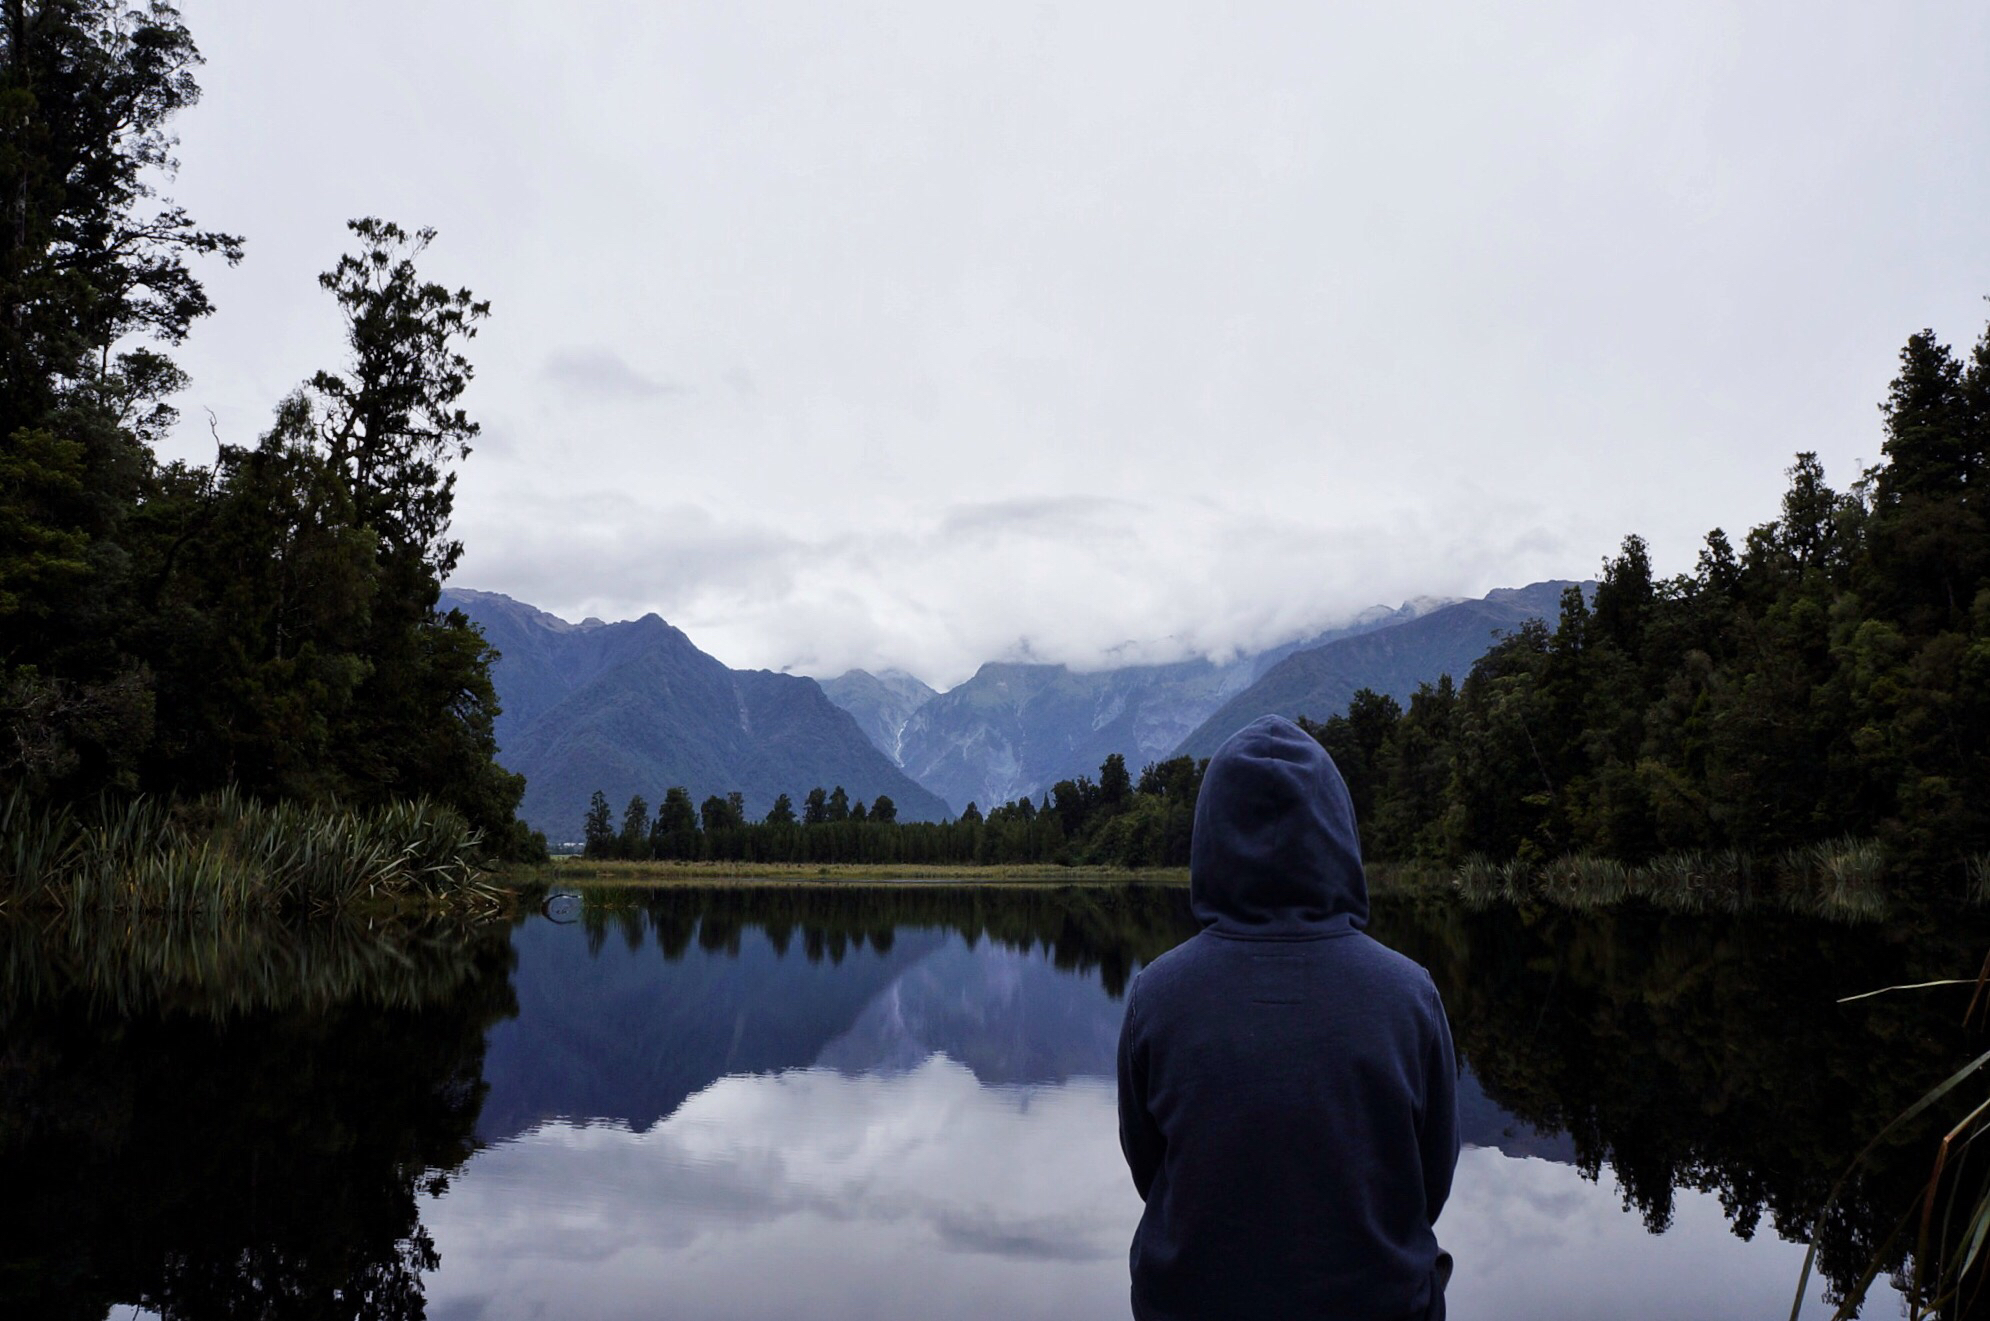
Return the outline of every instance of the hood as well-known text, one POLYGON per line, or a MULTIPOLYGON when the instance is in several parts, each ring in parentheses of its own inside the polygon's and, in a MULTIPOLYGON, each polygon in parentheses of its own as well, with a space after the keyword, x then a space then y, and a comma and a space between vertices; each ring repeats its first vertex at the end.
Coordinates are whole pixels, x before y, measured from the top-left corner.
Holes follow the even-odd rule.
POLYGON ((1368 899, 1351 799, 1333 760, 1314 738, 1283 717, 1266 715, 1227 739, 1208 764, 1196 804, 1191 853, 1191 903, 1202 926, 1225 935, 1266 939, 1303 939, 1366 926, 1368 899))

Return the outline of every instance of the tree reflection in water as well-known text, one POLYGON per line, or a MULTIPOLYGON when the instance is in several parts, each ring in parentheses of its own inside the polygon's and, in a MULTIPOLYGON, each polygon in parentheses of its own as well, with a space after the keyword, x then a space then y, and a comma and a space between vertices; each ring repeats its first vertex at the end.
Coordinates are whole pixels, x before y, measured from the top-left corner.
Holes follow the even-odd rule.
POLYGON ((402 1318, 423 1315, 422 1272, 435 1266, 434 1248, 419 1221, 416 1193, 444 1181, 472 1152, 485 1030, 512 1009, 505 928, 408 926, 390 932, 323 923, 301 928, 235 924, 189 924, 89 929, 0 924, 0 1293, 0 1316, 101 1318, 114 1303, 137 1303, 170 1317, 327 1316, 402 1318))
POLYGON ((666 959, 677 960, 695 941, 702 950, 738 952, 742 930, 758 927, 784 955, 799 937, 803 958, 840 963, 852 947, 889 951, 898 927, 954 931, 973 944, 985 938, 1023 953, 1042 948, 1060 971, 1098 972, 1106 993, 1118 999, 1135 969, 1195 933, 1186 887, 1176 884, 1002 885, 960 886, 934 883, 786 884, 707 886, 677 885, 589 893, 582 917, 597 950, 615 929, 633 950, 653 938, 666 959))
MULTIPOLYGON (((1593 1179, 1607 1166, 1626 1200, 1654 1233, 1667 1228, 1679 1187, 1716 1193, 1737 1235, 1751 1238, 1764 1220, 1783 1238, 1803 1242, 1833 1185, 1871 1136, 1968 1057, 1970 1041, 1959 1025, 1968 992, 1915 992, 1840 1004, 1842 996, 1950 975, 1980 962, 1983 933, 1948 923, 1899 923, 1885 933, 1769 914, 1740 919, 1666 917, 1634 908, 1594 914, 1502 908, 1472 912, 1447 902, 1379 902, 1370 931, 1429 967, 1449 1008, 1461 1056, 1491 1099, 1530 1125, 1570 1134, 1579 1166, 1593 1179)), ((1856 1280, 1924 1187, 1935 1137, 1969 1106, 1961 1099, 1879 1151, 1819 1228, 1819 1266, 1837 1296, 1856 1280)), ((1907 1249, 1894 1248, 1885 1269, 1899 1270, 1907 1249)))

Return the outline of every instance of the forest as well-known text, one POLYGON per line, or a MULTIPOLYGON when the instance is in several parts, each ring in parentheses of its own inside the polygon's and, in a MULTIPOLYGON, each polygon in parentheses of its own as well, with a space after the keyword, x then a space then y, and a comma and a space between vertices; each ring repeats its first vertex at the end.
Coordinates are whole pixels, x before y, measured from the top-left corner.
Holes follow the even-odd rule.
POLYGON ((1909 338, 1883 407, 1883 459, 1841 492, 1829 487, 1814 453, 1797 455, 1778 517, 1749 530, 1738 549, 1721 530, 1709 533, 1691 573, 1655 579, 1646 543, 1632 535, 1604 566, 1592 599, 1566 592, 1559 617, 1502 638, 1458 685, 1440 682, 1415 693, 1406 709, 1368 693, 1315 728, 1349 782, 1369 857, 1457 862, 1471 856, 1532 862, 1577 853, 1637 862, 1681 851, 1759 859, 1835 841, 1871 843, 1905 884, 1983 883, 1990 832, 1990 516, 1983 492, 1990 435, 1990 333, 1961 359, 1926 330, 1909 338))
POLYGON ((243 258, 240 236, 204 227, 157 191, 175 172, 171 119, 198 99, 199 52, 172 5, 51 0, 7 6, 0 22, 0 185, 9 221, 0 227, 0 788, 15 822, 142 796, 185 803, 226 790, 257 800, 365 812, 420 798, 462 818, 490 853, 524 857, 536 846, 513 816, 523 782, 496 764, 489 647, 460 614, 434 608, 462 547, 449 534, 455 472, 479 430, 459 404, 473 371, 462 350, 490 309, 468 292, 424 279, 416 266, 435 234, 368 217, 350 223, 353 248, 318 280, 344 326, 345 360, 313 374, 274 406, 268 430, 243 442, 217 435, 212 463, 162 461, 158 449, 180 418, 170 399, 188 380, 169 354, 213 308, 195 265, 243 258))

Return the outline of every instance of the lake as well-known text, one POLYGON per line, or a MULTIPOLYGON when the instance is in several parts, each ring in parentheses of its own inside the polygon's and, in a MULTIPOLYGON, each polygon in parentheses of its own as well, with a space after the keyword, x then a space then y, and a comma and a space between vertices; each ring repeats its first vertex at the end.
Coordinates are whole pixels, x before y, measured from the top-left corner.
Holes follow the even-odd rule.
MULTIPOLYGON (((1112 1069, 1123 991, 1136 968, 1193 931, 1183 888, 823 885, 692 887, 561 896, 515 924, 93 930, 10 921, 0 938, 0 1316, 142 1316, 1082 1318, 1126 1315, 1126 1247, 1141 1208, 1117 1152, 1112 1069)), ((1947 923, 1862 930, 1778 917, 1691 919, 1631 911, 1588 915, 1379 899, 1370 931, 1433 970, 1461 1053, 1464 1152, 1438 1233, 1455 1256, 1454 1317, 1762 1317, 1789 1313, 1812 1217, 1865 1138, 1966 1056, 1956 992, 1916 992, 1839 1005, 1850 992, 1974 969, 1981 941, 1947 923)), ((1929 1147, 1923 1139, 1888 1146, 1827 1217, 1807 1315, 1829 1315, 1826 1292, 1855 1278, 1926 1175, 1929 1147)), ((1896 1316, 1900 1303, 1882 1275, 1864 1315, 1896 1316)))

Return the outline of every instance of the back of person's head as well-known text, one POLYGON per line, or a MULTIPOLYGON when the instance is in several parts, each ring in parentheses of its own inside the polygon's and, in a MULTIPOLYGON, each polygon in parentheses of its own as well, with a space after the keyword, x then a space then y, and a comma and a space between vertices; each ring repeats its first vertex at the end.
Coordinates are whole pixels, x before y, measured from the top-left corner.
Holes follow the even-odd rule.
POLYGON ((1197 800, 1191 854, 1191 905, 1202 924, 1224 934, 1265 938, 1302 938, 1335 927, 1366 925, 1368 900, 1352 803, 1338 769, 1319 742, 1285 717, 1265 716, 1245 727, 1225 742, 1208 764, 1197 800))

